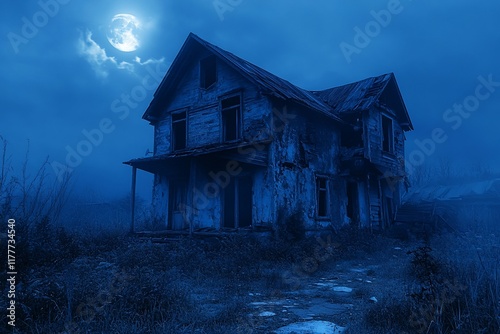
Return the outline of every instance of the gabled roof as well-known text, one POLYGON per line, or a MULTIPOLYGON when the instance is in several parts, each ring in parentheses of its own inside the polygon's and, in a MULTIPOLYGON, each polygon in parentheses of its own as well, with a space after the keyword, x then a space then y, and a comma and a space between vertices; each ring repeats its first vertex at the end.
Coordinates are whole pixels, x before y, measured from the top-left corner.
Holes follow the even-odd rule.
POLYGON ((390 94, 390 98, 386 98, 385 100, 390 101, 396 100, 392 107, 396 112, 404 130, 412 130, 413 127, 393 73, 370 78, 353 83, 320 91, 309 91, 298 87, 287 81, 245 60, 202 39, 195 34, 190 33, 170 67, 155 93, 152 101, 142 117, 147 120, 154 120, 156 114, 174 90, 190 60, 198 54, 201 48, 209 51, 248 80, 258 86, 264 94, 285 100, 292 101, 306 107, 319 112, 337 121, 342 122, 342 114, 344 113, 370 109, 373 105, 384 101, 384 97, 390 94))
POLYGON ((384 103, 384 97, 389 94, 392 96, 391 101, 396 99, 396 103, 393 107, 396 112, 403 127, 406 131, 413 130, 413 127, 409 115, 403 100, 394 75, 393 73, 389 73, 380 76, 368 78, 363 80, 341 86, 319 91, 312 92, 333 108, 333 112, 337 115, 341 115, 345 113, 355 112, 368 110, 376 104, 380 102, 384 103))
POLYGON ((166 96, 170 90, 174 88, 181 76, 184 67, 187 63, 187 59, 195 52, 197 47, 202 47, 214 54, 220 59, 247 79, 260 87, 264 94, 287 100, 291 100, 299 104, 320 112, 338 121, 341 121, 332 111, 329 105, 309 91, 302 89, 279 77, 243 59, 204 40, 191 32, 173 62, 169 70, 154 95, 153 100, 143 116, 144 119, 148 119, 156 113, 156 108, 166 96))

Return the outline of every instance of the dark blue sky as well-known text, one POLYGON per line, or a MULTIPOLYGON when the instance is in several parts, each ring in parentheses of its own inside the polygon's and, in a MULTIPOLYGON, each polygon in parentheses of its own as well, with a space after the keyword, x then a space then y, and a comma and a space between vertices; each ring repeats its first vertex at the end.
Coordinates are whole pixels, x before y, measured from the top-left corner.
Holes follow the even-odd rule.
MULTIPOLYGON (((64 164, 69 150, 76 149, 89 134, 94 134, 95 145, 80 148, 89 154, 73 161, 72 175, 82 191, 118 195, 130 191, 130 169, 122 161, 144 156, 147 149, 152 150, 152 128, 141 117, 150 101, 160 74, 164 74, 187 36, 191 32, 306 89, 319 90, 390 72, 395 73, 416 131, 408 134, 407 152, 415 162, 423 157, 425 164, 442 156, 450 158, 457 167, 484 162, 499 170, 500 164, 500 53, 500 3, 496 1, 444 1, 404 0, 399 1, 279 0, 156 0, 134 1, 61 0, 21 1, 6 0, 1 3, 1 70, 2 76, 0 134, 9 141, 14 161, 22 160, 29 138, 32 164, 36 165, 49 155, 52 162, 64 164), (133 52, 120 52, 107 41, 106 32, 113 16, 122 13, 134 14, 141 23, 138 49, 133 52), (445 143, 435 143, 432 150, 428 140, 436 127, 446 134, 445 143), (429 144, 420 150, 414 140, 429 144), (102 138, 93 130, 99 128, 104 132, 102 138)), ((142 194, 149 194, 151 185, 149 179, 143 177, 139 185, 142 194)))

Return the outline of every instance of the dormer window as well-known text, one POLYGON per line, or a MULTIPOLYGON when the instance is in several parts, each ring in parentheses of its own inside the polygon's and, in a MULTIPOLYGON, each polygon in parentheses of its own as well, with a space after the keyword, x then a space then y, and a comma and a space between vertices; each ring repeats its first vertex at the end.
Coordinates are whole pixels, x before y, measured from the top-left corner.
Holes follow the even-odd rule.
POLYGON ((216 70, 216 56, 210 56, 205 58, 200 61, 200 87, 204 89, 208 89, 215 83, 217 79, 216 70))

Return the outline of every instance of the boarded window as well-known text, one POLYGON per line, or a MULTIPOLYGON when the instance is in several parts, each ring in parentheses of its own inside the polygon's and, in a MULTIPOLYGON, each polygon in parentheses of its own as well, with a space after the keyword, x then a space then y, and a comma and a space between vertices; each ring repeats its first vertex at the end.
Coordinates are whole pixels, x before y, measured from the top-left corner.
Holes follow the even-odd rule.
POLYGON ((200 87, 206 89, 210 87, 215 83, 217 79, 216 62, 216 56, 210 56, 205 58, 200 61, 200 87))
POLYGON ((225 99, 221 101, 222 122, 223 132, 223 141, 230 141, 239 139, 241 135, 241 130, 240 126, 241 122, 241 104, 240 95, 225 99))
POLYGON ((186 125, 186 112, 185 111, 181 112, 172 114, 172 134, 173 150, 178 150, 186 148, 186 138, 187 132, 186 125))
POLYGON ((328 198, 329 198, 328 185, 328 179, 325 177, 317 177, 316 181, 317 197, 317 216, 321 218, 322 217, 328 217, 329 213, 328 198))
POLYGON ((382 147, 383 151, 389 152, 392 153, 393 151, 393 128, 392 119, 382 115, 382 130, 383 134, 382 143, 382 147))

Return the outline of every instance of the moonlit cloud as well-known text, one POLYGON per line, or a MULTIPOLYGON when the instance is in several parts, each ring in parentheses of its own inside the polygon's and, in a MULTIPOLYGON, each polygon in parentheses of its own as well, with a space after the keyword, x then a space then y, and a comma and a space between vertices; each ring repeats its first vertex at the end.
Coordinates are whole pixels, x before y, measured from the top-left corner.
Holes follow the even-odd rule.
POLYGON ((92 32, 87 30, 84 35, 83 32, 78 41, 78 48, 79 54, 85 58, 96 72, 96 74, 102 77, 107 77, 109 69, 113 67, 126 70, 133 71, 133 64, 126 62, 118 62, 115 57, 111 57, 107 55, 105 49, 103 48, 97 43, 92 39, 92 32))
POLYGON ((151 58, 152 59, 147 59, 146 61, 142 62, 140 57, 135 57, 134 62, 135 62, 140 65, 146 65, 155 64, 164 63, 165 59, 164 57, 163 57, 159 59, 155 59, 151 58))
POLYGON ((99 77, 104 78, 108 76, 110 70, 115 69, 128 71, 134 73, 136 65, 142 66, 144 65, 162 63, 164 62, 164 58, 158 59, 148 59, 145 61, 141 61, 140 57, 135 57, 134 62, 118 61, 115 57, 107 55, 106 50, 93 40, 91 31, 87 30, 85 33, 81 33, 77 46, 79 55, 85 58, 99 77))

